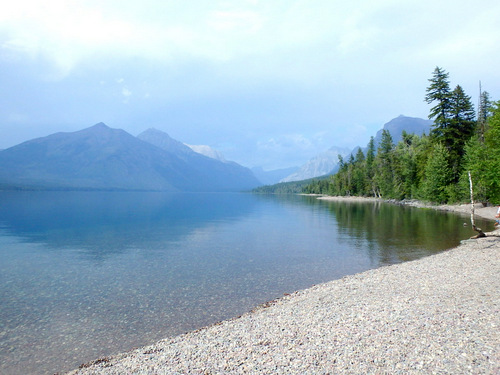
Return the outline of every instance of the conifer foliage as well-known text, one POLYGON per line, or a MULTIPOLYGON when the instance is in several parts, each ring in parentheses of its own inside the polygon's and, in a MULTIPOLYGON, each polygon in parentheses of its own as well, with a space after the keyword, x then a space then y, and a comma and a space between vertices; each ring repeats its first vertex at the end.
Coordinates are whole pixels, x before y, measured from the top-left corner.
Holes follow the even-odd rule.
POLYGON ((390 199, 418 199, 441 203, 466 202, 469 196, 468 173, 469 170, 475 183, 476 197, 480 200, 500 205, 500 134, 500 101, 495 103, 490 100, 488 92, 481 92, 477 118, 471 99, 459 84, 451 91, 448 72, 436 66, 429 83, 424 100, 432 106, 428 117, 434 121, 430 134, 419 136, 403 132, 401 141, 395 145, 389 132, 384 129, 380 145, 375 145, 372 137, 365 151, 360 149, 346 161, 340 160, 340 170, 328 180, 314 181, 305 187, 303 191, 333 195, 375 196, 390 199))

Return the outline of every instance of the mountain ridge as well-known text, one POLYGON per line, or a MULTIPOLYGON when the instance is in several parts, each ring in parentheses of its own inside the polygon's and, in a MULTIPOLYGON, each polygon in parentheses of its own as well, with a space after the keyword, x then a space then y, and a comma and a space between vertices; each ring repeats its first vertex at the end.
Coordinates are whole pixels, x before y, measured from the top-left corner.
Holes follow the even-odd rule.
POLYGON ((232 186, 237 186, 241 189, 248 189, 248 186, 258 186, 260 183, 253 174, 251 170, 234 162, 224 162, 204 155, 193 150, 188 146, 181 142, 173 139, 166 133, 160 130, 154 129, 149 129, 137 136, 138 138, 155 146, 165 151, 173 153, 191 166, 202 179, 209 179, 224 180, 232 186))
POLYGON ((316 177, 330 173, 338 164, 338 157, 339 155, 343 157, 349 154, 351 150, 346 148, 333 146, 329 149, 319 154, 315 157, 311 159, 303 165, 295 172, 284 178, 279 182, 286 182, 299 181, 316 177))
POLYGON ((174 145, 180 144, 184 148, 166 150, 133 136, 122 129, 113 129, 101 122, 90 127, 74 132, 59 132, 43 137, 29 140, 0 152, 0 185, 4 189, 10 188, 47 189, 153 190, 158 191, 228 191, 250 189, 260 184, 250 172, 243 179, 234 171, 206 161, 206 157, 190 159, 189 153, 197 154, 182 143, 173 140, 174 145), (198 161, 201 165, 192 165, 192 160, 198 161), (188 156, 180 156, 184 150, 188 156))
POLYGON ((187 146, 193 150, 193 151, 203 155, 219 161, 225 163, 229 162, 230 161, 226 160, 222 153, 215 149, 207 145, 194 145, 184 144, 187 146))
POLYGON ((380 142, 382 135, 383 130, 388 130, 393 138, 393 141, 396 145, 402 138, 402 132, 405 131, 409 134, 415 134, 420 136, 425 133, 429 134, 433 121, 415 117, 411 117, 402 115, 397 116, 399 117, 394 118, 388 122, 384 124, 383 128, 378 131, 374 137, 376 147, 380 142))

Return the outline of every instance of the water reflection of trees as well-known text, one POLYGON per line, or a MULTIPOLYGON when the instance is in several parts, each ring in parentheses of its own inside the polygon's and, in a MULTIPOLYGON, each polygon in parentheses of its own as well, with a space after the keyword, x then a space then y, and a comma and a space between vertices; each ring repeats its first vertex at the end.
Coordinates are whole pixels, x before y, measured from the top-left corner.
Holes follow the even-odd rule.
MULTIPOLYGON (((367 250, 372 259, 376 258, 382 264, 390 264, 415 259, 425 255, 429 255, 457 245, 460 240, 470 237, 473 233, 469 227, 462 225, 468 219, 455 214, 428 209, 422 209, 379 202, 328 202, 328 209, 336 217, 338 228, 339 238, 361 239, 366 240, 367 250)), ((480 225, 488 226, 484 221, 480 225)))
MULTIPOLYGON (((458 245, 460 240, 466 239, 475 234, 469 225, 464 226, 469 220, 468 216, 461 216, 454 213, 379 202, 332 201, 320 200, 313 196, 281 195, 260 195, 261 199, 266 199, 278 201, 287 206, 308 206, 314 210, 324 211, 335 217, 339 243, 348 245, 367 253, 373 266, 397 263, 414 259, 433 254, 458 245)), ((491 224, 481 219, 477 219, 477 225, 483 228, 491 228, 491 224)))

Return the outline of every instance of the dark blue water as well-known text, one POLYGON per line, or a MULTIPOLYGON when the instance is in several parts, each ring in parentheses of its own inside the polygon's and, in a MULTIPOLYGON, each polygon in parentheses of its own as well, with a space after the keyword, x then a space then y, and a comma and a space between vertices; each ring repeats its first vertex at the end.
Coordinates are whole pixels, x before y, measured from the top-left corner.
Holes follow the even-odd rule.
MULTIPOLYGON (((378 203, 333 203, 302 196, 269 196, 246 194, 185 194, 106 192, 0 192, 0 374, 51 373, 72 369, 87 361, 143 345, 244 313, 259 304, 299 289, 375 267, 414 259, 441 251, 474 234, 462 223, 468 219, 449 214, 378 203)), ((478 222, 486 229, 492 224, 478 222)))

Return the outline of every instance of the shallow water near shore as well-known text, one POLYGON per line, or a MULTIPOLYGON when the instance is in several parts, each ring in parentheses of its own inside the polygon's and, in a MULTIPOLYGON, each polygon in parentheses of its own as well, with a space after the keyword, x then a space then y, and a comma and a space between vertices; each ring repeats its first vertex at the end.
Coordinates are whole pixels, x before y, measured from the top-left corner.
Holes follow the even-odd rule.
MULTIPOLYGON (((191 330, 241 314, 261 303, 309 286, 384 265, 416 259, 454 246, 475 233, 464 224, 469 219, 454 214, 374 202, 328 202, 305 196, 272 196, 234 193, 192 194, 109 192, 0 192, 0 374, 50 374, 69 370, 91 360, 151 343, 162 338, 191 330)), ((492 223, 475 220, 485 230, 492 230, 492 223)))

